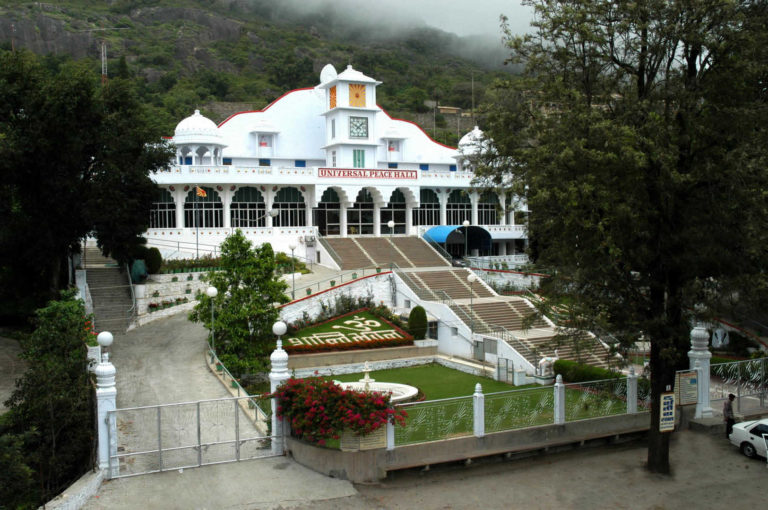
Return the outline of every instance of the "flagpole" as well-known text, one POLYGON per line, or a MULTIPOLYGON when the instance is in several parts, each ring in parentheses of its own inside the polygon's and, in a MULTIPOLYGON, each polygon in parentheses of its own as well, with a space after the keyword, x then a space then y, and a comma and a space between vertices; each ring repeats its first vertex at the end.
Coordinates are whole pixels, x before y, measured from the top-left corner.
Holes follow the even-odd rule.
POLYGON ((197 184, 195 187, 195 216, 196 238, 196 259, 200 258, 199 257, 199 224, 198 209, 197 205, 199 200, 198 191, 199 188, 197 184))

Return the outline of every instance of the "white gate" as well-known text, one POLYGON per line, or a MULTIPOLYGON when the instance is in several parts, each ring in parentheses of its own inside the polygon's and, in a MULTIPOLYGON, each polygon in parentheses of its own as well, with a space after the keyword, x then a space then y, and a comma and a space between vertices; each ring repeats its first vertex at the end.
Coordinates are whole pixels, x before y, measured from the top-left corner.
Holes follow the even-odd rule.
POLYGON ((282 455, 281 441, 274 441, 275 437, 270 435, 271 430, 269 401, 248 397, 235 397, 211 400, 119 409, 108 412, 107 419, 116 426, 107 428, 116 431, 116 438, 109 437, 110 445, 116 445, 109 457, 109 474, 114 478, 215 464, 282 455))

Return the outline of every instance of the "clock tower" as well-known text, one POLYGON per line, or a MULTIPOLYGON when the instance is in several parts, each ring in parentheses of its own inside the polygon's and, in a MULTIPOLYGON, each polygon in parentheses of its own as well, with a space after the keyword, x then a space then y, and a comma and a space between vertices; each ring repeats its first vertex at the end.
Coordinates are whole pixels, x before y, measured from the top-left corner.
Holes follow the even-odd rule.
POLYGON ((322 71, 320 88, 326 91, 326 108, 323 115, 326 119, 326 138, 324 148, 326 155, 326 163, 328 167, 348 168, 374 168, 376 164, 376 150, 378 145, 375 134, 375 119, 379 109, 376 103, 376 87, 381 83, 348 66, 339 75, 329 63, 322 71))

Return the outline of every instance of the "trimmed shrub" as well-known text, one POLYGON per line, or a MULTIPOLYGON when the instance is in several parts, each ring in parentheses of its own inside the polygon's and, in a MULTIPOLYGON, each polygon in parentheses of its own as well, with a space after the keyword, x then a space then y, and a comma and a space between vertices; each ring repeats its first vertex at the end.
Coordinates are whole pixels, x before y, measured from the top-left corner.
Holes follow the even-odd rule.
POLYGON ((416 306, 411 310, 408 321, 408 329, 413 336, 415 340, 419 340, 424 339, 426 334, 428 325, 426 312, 424 308, 420 306, 416 306))
POLYGON ((147 272, 150 274, 157 274, 162 266, 163 261, 162 256, 158 248, 153 247, 148 249, 144 257, 146 265, 147 272))
POLYGON ((605 369, 568 360, 557 360, 554 364, 554 373, 562 375, 564 382, 572 383, 577 382, 582 382, 622 377, 620 373, 605 369))

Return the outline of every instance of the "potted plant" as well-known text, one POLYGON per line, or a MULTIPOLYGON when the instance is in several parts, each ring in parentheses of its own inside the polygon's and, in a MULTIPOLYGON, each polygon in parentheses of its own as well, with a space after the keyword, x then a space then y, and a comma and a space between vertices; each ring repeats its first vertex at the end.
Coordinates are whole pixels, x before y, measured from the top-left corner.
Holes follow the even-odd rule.
POLYGON ((312 290, 309 288, 307 288, 306 291, 306 295, 309 296, 312 294, 312 290))
POLYGON ((335 280, 331 280, 330 283, 330 287, 332 287, 336 286, 336 282, 335 280))

